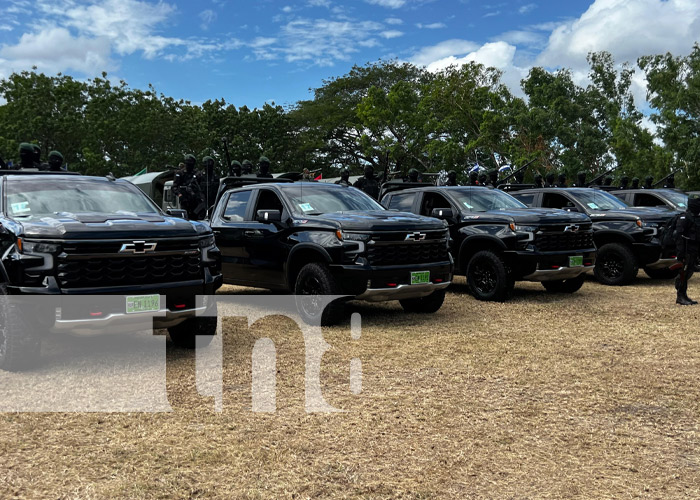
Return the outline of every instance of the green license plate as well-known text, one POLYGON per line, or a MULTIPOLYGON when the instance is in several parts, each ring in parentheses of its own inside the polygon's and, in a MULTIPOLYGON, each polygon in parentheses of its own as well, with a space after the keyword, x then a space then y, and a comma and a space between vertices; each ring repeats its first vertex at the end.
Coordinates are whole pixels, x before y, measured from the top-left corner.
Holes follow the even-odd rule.
POLYGON ((581 256, 571 256, 573 257, 569 257, 569 267, 579 267, 583 266, 583 257, 581 256))
POLYGON ((430 271, 420 271, 418 272, 411 272, 411 285, 421 284, 425 284, 430 283, 430 271))
POLYGON ((126 313, 129 314, 152 312, 158 312, 160 309, 160 295, 156 294, 157 295, 133 296, 126 296, 126 313))

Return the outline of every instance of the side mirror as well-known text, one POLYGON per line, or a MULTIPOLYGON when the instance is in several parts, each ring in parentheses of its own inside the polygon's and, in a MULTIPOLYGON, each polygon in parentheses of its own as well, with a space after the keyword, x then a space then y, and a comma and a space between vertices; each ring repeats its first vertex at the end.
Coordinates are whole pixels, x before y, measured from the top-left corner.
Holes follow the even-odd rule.
POLYGON ((266 223, 281 222, 281 210, 258 210, 256 216, 256 221, 266 223))
POLYGON ((448 219, 453 217, 453 212, 451 208, 434 208, 431 213, 431 217, 441 219, 448 219))
POLYGON ((166 211, 167 215, 174 217, 180 218, 187 219, 187 214, 186 210, 173 208, 168 208, 166 211))

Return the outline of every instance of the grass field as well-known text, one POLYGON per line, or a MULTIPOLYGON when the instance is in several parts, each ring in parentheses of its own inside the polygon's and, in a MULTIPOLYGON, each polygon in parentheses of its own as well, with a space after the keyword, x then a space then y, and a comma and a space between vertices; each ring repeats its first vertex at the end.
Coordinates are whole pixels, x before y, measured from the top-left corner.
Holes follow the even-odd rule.
MULTIPOLYGON (((699 329, 700 307, 677 307, 672 283, 647 280, 642 272, 634 287, 608 288, 589 281, 573 296, 547 294, 539 284, 518 284, 513 301, 503 304, 477 302, 467 294, 464 281, 457 280, 440 312, 430 317, 403 313, 398 304, 357 305, 363 316, 362 339, 351 340, 349 323, 323 332, 333 349, 324 356, 322 379, 326 399, 345 413, 307 414, 304 410, 304 354, 302 338, 284 318, 267 318, 254 333, 239 321, 227 320, 224 326, 224 412, 214 413, 212 400, 198 396, 194 386, 194 358, 190 353, 172 348, 168 352, 168 395, 175 412, 159 414, 0 414, 0 498, 327 498, 435 498, 700 498, 700 340, 699 329), (251 348, 257 336, 269 336, 278 344, 277 412, 269 415, 251 412, 251 348), (363 393, 354 396, 348 388, 349 359, 360 358, 363 363, 363 393)), ((690 284, 689 296, 700 297, 700 280, 690 284)), ((224 294, 243 294, 244 289, 224 288, 224 294)))

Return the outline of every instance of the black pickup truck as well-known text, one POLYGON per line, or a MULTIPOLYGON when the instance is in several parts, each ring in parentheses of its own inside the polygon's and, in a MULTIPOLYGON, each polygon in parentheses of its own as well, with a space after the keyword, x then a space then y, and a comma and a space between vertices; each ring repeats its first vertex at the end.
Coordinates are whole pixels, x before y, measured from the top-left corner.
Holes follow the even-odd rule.
POLYGON ((456 273, 465 274, 470 291, 479 300, 503 301, 511 294, 515 281, 540 281, 548 291, 573 293, 582 286, 584 273, 591 270, 596 260, 590 220, 587 216, 558 210, 530 209, 502 191, 481 187, 446 187, 426 186, 387 193, 381 201, 389 209, 436 216, 448 222, 452 241, 451 252, 455 260, 456 273))
POLYGON ((687 194, 675 189, 665 188, 657 189, 636 189, 614 190, 609 192, 621 199, 628 205, 635 207, 649 207, 666 208, 681 212, 687 211, 688 198, 687 194))
POLYGON ((12 296, 123 296, 113 310, 83 310, 73 307, 77 301, 70 301, 72 306, 51 311, 38 311, 45 333, 89 329, 102 330, 143 317, 152 316, 155 328, 167 328, 173 343, 192 349, 197 335, 210 340, 216 331, 216 316, 195 317, 208 306, 197 303, 196 295, 211 295, 222 285, 220 254, 210 227, 205 223, 189 221, 164 214, 143 192, 127 181, 77 175, 28 171, 3 171, 0 175, 0 367, 10 370, 22 368, 38 355, 42 338, 39 332, 30 336, 22 325, 26 320, 13 305, 12 296))
POLYGON ((674 212, 666 209, 631 207, 609 192, 592 188, 537 188, 518 191, 511 194, 525 204, 532 207, 557 208, 588 215, 593 222, 594 238, 598 252, 594 273, 599 282, 603 284, 617 286, 630 284, 637 275, 639 268, 643 268, 651 278, 672 278, 677 272, 669 268, 676 263, 675 248, 663 248, 658 237, 658 230, 674 216, 674 212))
POLYGON ((449 234, 445 222, 436 219, 388 211, 360 190, 342 185, 310 182, 282 183, 268 182, 254 184, 229 190, 222 195, 213 212, 211 222, 222 257, 222 267, 225 283, 293 292, 298 298, 300 315, 307 321, 328 325, 342 320, 343 300, 335 301, 321 310, 305 301, 299 301, 302 296, 339 296, 376 302, 398 300, 406 311, 432 313, 440 309, 452 277, 453 265, 448 249, 449 234))

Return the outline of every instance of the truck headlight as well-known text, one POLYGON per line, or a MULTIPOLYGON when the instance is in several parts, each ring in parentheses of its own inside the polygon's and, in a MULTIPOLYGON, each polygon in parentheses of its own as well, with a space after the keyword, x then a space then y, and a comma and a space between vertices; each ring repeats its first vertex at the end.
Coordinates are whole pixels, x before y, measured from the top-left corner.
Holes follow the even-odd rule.
POLYGON ((53 254, 61 252, 61 246, 55 243, 27 241, 20 238, 17 239, 17 247, 21 254, 53 254))
POLYGON ((368 242, 371 238, 370 234, 347 232, 341 231, 337 231, 336 234, 340 240, 353 241, 368 242))
POLYGON ((199 240, 199 247, 202 248, 207 248, 211 247, 215 245, 215 238, 213 235, 209 235, 199 240))
POLYGON ((517 232, 527 232, 532 233, 536 232, 538 228, 536 226, 516 225, 514 231, 517 232))

